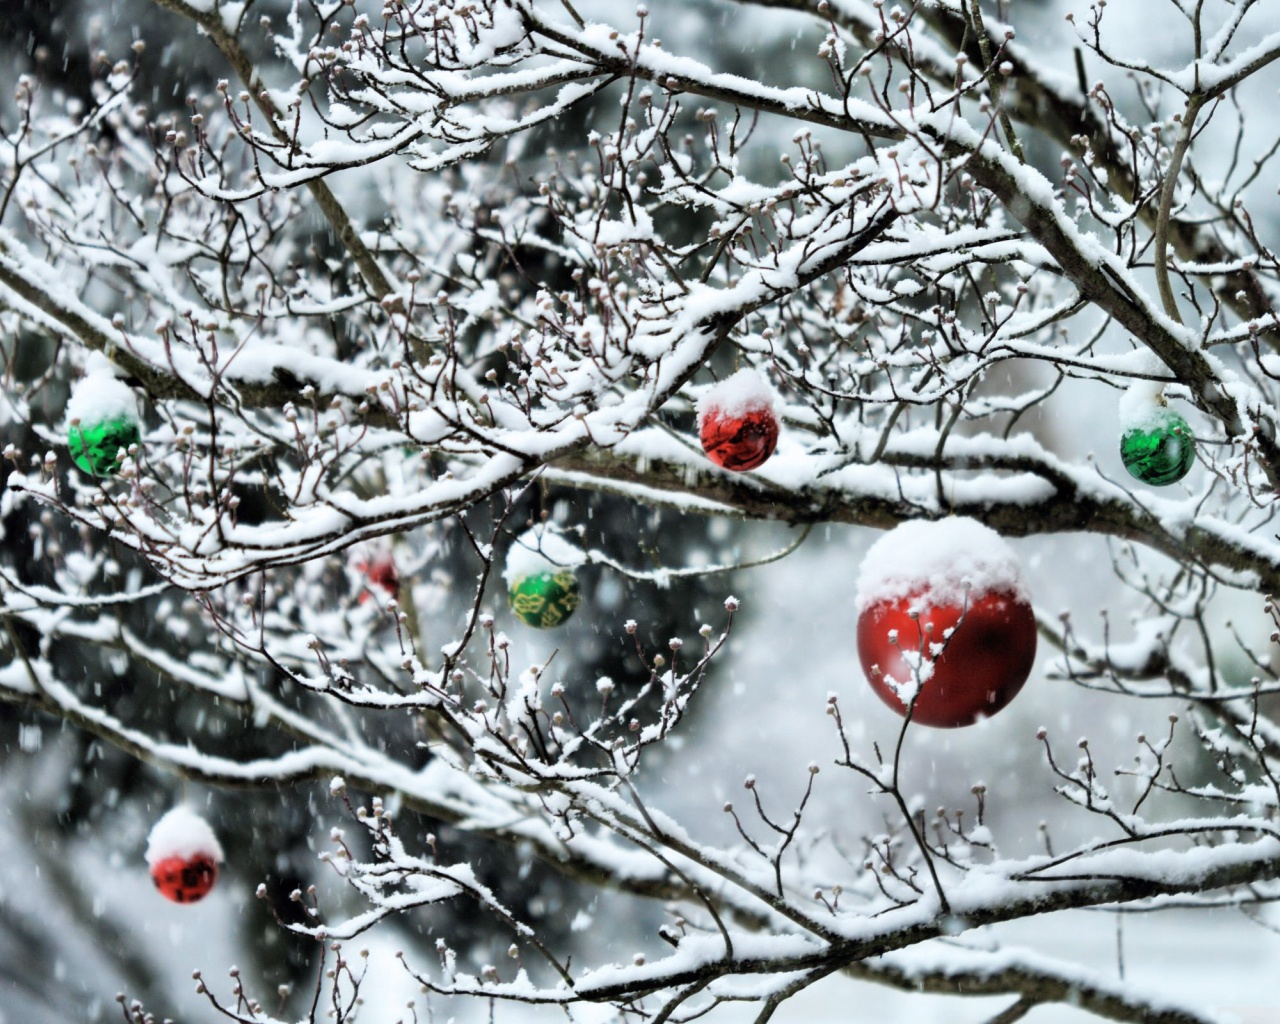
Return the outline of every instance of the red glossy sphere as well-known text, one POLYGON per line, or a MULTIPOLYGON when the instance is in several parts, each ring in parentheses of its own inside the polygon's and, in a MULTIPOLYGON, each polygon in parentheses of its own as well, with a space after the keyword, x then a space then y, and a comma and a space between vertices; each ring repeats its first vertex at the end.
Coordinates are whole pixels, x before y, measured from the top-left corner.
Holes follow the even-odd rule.
POLYGON ((218 872, 217 864, 209 857, 198 854, 188 859, 176 856, 162 859, 151 867, 151 874, 157 890, 167 899, 180 904, 194 903, 205 897, 214 885, 218 872))
POLYGON ((762 407, 748 410, 740 415, 726 416, 714 408, 706 411, 700 418, 699 429, 702 447, 710 459, 722 468, 740 472, 752 470, 763 464, 775 450, 779 433, 779 423, 776 415, 771 408, 762 407))
POLYGON ((362 604, 374 596, 370 588, 377 587, 390 598, 398 597, 400 583, 397 568, 390 556, 385 556, 373 561, 361 560, 355 563, 355 569, 365 575, 367 586, 359 595, 358 602, 362 604))
POLYGON ((921 664, 923 680, 911 714, 911 722, 941 728, 967 726, 1002 709, 1017 695, 1031 672, 1036 650, 1036 623, 1030 604, 1009 592, 990 592, 970 601, 966 610, 951 604, 931 605, 927 589, 895 601, 882 601, 869 605, 857 619, 857 643, 862 668, 875 693, 891 708, 905 717, 908 707, 885 676, 899 684, 915 682, 912 661, 921 664), (919 618, 910 618, 908 610, 918 608, 919 618))

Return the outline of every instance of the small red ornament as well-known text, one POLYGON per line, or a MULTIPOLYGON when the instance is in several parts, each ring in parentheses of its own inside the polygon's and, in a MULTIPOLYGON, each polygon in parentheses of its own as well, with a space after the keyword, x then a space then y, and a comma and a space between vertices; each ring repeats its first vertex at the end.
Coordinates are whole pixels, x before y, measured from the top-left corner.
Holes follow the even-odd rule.
POLYGON ((712 387, 698 403, 698 423, 701 446, 709 458, 718 465, 731 471, 744 472, 758 468, 771 456, 776 447, 779 435, 779 421, 773 392, 754 370, 743 369, 712 387))
POLYGON ((156 889, 167 899, 180 904, 190 904, 203 899, 213 887, 218 875, 218 865, 223 859, 223 853, 216 836, 206 821, 187 807, 178 805, 156 822, 150 833, 145 857, 156 889))
POLYGON ((151 875, 157 889, 166 899, 179 904, 194 903, 206 896, 216 881, 218 870, 216 863, 209 856, 197 855, 189 859, 170 857, 151 865, 151 875))
POLYGON ((354 568, 363 574, 368 585, 359 595, 358 602, 363 604, 373 596, 369 588, 376 587, 380 589, 390 598, 398 597, 400 583, 397 568, 389 553, 370 560, 360 560, 354 563, 354 568))
POLYGON ((938 523, 908 522, 886 535, 869 551, 859 583, 858 649, 861 666, 875 694, 899 715, 911 714, 911 722, 941 728, 966 726, 999 712, 1020 692, 1033 667, 1037 642, 1036 620, 1011 549, 996 533, 970 519, 952 518, 938 523))

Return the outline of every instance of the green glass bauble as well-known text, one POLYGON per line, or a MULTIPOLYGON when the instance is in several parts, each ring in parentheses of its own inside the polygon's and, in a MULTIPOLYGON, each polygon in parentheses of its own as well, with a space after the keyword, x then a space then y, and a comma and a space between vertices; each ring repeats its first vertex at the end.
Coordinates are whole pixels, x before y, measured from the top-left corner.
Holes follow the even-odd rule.
POLYGON ((1124 432, 1120 443, 1121 457, 1128 472, 1139 481, 1156 486, 1166 486, 1181 480, 1189 471, 1194 462, 1194 439, 1188 424, 1182 416, 1172 410, 1164 409, 1157 420, 1124 432))
POLYGON ((532 573, 518 578, 509 585, 509 598, 512 609, 523 622, 536 628, 552 628, 565 622, 579 605, 581 598, 579 585, 573 570, 562 569, 558 571, 532 573))
POLYGON ((86 473, 101 477, 111 475, 118 471, 123 454, 129 446, 141 442, 137 421, 127 417, 115 417, 101 422, 71 426, 68 435, 68 447, 77 466, 86 473))

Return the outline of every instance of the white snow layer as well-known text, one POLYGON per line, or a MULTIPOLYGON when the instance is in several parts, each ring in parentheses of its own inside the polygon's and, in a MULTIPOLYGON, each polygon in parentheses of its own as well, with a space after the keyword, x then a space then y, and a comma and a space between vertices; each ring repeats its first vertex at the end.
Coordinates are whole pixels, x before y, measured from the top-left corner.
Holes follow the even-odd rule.
POLYGON ((1120 401, 1118 410, 1121 432, 1126 433, 1133 431, 1142 431, 1147 432, 1161 428, 1178 415, 1168 407, 1162 393, 1162 386, 1149 381, 1139 381, 1126 390, 1120 401))
POLYGON ((878 602, 899 600, 927 588, 932 602, 940 604, 961 604, 967 595, 972 600, 994 591, 1010 592, 1026 601, 1028 597, 1018 560, 1011 547, 997 532, 969 517, 952 517, 938 521, 916 520, 904 522, 878 539, 869 549, 861 565, 857 586, 857 608, 859 612, 878 602))
POLYGON ((725 418, 739 417, 753 410, 776 408, 776 396, 771 386, 752 368, 743 368, 709 388, 699 399, 696 406, 699 427, 707 414, 713 410, 725 418))
POLYGON ((165 859, 176 857, 188 860, 197 855, 204 855, 219 863, 224 860, 223 851, 217 838, 207 821, 185 805, 177 805, 169 811, 154 824, 149 835, 145 858, 148 865, 153 867, 165 859))
POLYGON ((133 391, 108 370, 94 366, 74 387, 65 410, 68 424, 78 421, 86 427, 113 419, 125 417, 136 421, 138 417, 136 400, 133 391))
POLYGON ((510 585, 528 576, 538 574, 554 574, 566 568, 576 568, 587 560, 585 553, 567 540, 557 528, 549 526, 531 528, 516 539, 509 550, 504 567, 503 578, 510 585))

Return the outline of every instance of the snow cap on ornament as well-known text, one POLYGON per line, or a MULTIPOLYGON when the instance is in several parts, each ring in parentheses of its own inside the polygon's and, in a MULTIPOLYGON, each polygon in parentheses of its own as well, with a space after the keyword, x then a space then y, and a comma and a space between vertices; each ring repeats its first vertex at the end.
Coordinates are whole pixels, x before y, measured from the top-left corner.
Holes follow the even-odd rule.
POLYGON ((1121 436, 1120 449, 1122 460, 1130 475, 1142 482, 1155 486, 1166 486, 1177 482, 1187 475, 1195 461, 1195 448, 1193 435, 1187 421, 1166 403, 1161 385, 1141 380, 1130 387, 1121 400, 1119 408, 1121 436))
POLYGON ((552 628, 565 622, 577 608, 582 599, 575 569, 587 560, 585 554, 568 540, 555 525, 547 524, 533 527, 514 540, 508 552, 503 574, 512 610, 525 623, 536 628, 552 628))
POLYGON ((698 400, 696 408, 700 442, 710 460, 730 471, 743 472, 758 468, 772 455, 778 440, 780 423, 775 392, 755 369, 744 368, 712 386, 698 400))
POLYGON ((166 898, 181 905, 199 901, 211 890, 217 878, 218 866, 224 859, 223 851, 210 825, 200 816, 184 805, 177 805, 157 821, 150 832, 145 856, 156 888, 166 898))
POLYGON ((945 728, 970 725, 1001 710, 1017 695, 1031 672, 1036 650, 1036 623, 1018 560, 1009 545, 993 530, 968 517, 951 517, 938 521, 906 521, 879 538, 864 557, 857 585, 857 639, 860 663, 873 691, 893 710, 919 724, 945 728))
POLYGON ((95 352, 87 359, 85 376, 75 385, 65 410, 68 448, 77 466, 84 472, 101 477, 116 473, 130 446, 141 442, 136 400, 133 391, 115 376, 111 363, 105 356, 95 352))

